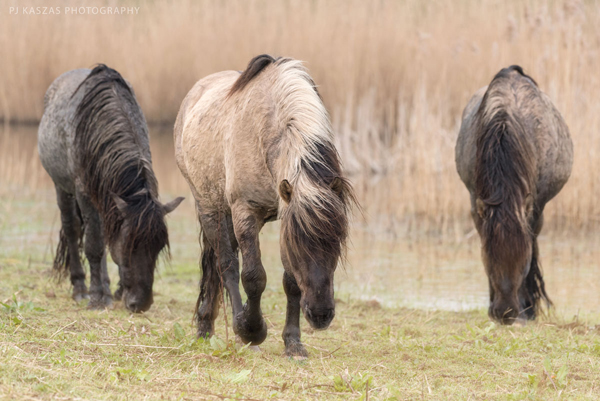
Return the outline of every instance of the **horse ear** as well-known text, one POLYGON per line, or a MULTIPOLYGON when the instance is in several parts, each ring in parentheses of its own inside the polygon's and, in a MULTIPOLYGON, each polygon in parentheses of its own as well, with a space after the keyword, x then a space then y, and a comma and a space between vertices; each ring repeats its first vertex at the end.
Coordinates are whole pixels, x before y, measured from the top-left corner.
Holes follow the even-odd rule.
POLYGON ((533 213, 534 205, 534 200, 532 194, 528 194, 525 200, 525 208, 526 216, 529 217, 533 213))
POLYGON ((162 207, 165 215, 170 213, 178 207, 185 198, 183 197, 177 197, 177 198, 163 205, 162 207))
POLYGON ((482 200, 481 198, 477 198, 476 201, 476 209, 477 213, 482 220, 484 217, 485 208, 485 204, 482 200))
POLYGON ((291 184, 285 179, 283 180, 282 180, 279 186, 279 194, 282 199, 288 204, 290 203, 293 190, 293 188, 291 184))
POLYGON ((127 208, 128 206, 127 204, 121 197, 114 193, 111 193, 111 196, 114 202, 122 217, 125 217, 127 208))
POLYGON ((338 195, 341 196, 343 191, 344 185, 343 179, 339 177, 335 176, 330 184, 330 188, 338 195))

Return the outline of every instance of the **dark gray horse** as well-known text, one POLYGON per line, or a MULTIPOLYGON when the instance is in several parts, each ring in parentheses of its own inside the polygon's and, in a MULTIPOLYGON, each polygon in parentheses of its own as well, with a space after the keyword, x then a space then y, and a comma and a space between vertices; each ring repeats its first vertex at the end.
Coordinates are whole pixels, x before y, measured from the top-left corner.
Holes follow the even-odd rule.
POLYGON ((69 270, 73 289, 73 298, 77 301, 88 297, 84 274, 78 252, 83 247, 90 266, 90 309, 103 308, 113 303, 107 271, 105 249, 108 244, 113 259, 119 266, 120 282, 115 297, 119 300, 122 296, 127 309, 136 312, 148 310, 153 302, 152 289, 156 260, 161 251, 168 248, 168 233, 163 217, 177 207, 184 198, 178 198, 164 206, 158 200, 158 184, 152 169, 147 124, 131 88, 118 72, 101 64, 92 70, 80 69, 67 72, 53 82, 45 96, 45 111, 38 131, 38 147, 42 164, 54 181, 62 225, 59 242, 53 268, 62 276, 69 270))
POLYGON ((539 258, 537 236, 542 229, 544 205, 560 191, 570 176, 573 159, 573 145, 565 122, 550 100, 538 87, 534 80, 527 76, 519 66, 511 66, 500 71, 488 86, 477 91, 465 109, 456 148, 456 164, 459 175, 469 191, 471 199, 471 214, 482 241, 482 256, 489 280, 490 296, 489 316, 505 324, 511 324, 517 319, 535 319, 542 299, 551 304, 546 293, 539 258))

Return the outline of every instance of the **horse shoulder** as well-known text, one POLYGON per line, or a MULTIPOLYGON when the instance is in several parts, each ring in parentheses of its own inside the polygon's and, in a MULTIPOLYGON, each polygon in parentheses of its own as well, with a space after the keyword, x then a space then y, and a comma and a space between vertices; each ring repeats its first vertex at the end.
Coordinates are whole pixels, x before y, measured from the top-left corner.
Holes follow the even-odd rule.
POLYGON ((275 181, 269 164, 273 157, 273 148, 278 145, 279 135, 278 126, 274 118, 275 113, 269 113, 269 105, 258 102, 248 109, 235 124, 235 129, 229 132, 226 141, 226 174, 227 178, 226 195, 230 204, 238 202, 245 202, 254 209, 261 209, 270 210, 277 207, 278 197, 275 188, 275 181))

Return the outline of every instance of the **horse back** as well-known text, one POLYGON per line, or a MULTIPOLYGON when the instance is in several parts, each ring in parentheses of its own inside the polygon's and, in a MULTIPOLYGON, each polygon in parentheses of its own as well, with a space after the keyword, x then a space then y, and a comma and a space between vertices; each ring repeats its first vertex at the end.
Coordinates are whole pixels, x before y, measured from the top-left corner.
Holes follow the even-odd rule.
POLYGON ((521 132, 527 137, 522 139, 532 143, 533 153, 531 162, 535 167, 534 175, 536 182, 538 203, 544 204, 557 194, 569 178, 573 159, 572 143, 566 123, 547 95, 540 90, 532 79, 516 70, 509 68, 499 72, 489 86, 479 89, 471 99, 464 111, 456 147, 456 166, 460 177, 473 196, 475 191, 475 178, 477 142, 486 120, 498 113, 504 113, 508 115, 524 128, 521 132))
POLYGON ((474 185, 475 180, 476 150, 476 121, 480 106, 488 87, 486 86, 481 88, 472 96, 463 112, 461 125, 455 149, 455 162, 459 176, 467 188, 473 194, 475 190, 474 185))
POLYGON ((231 132, 239 128, 235 121, 237 113, 231 103, 227 101, 227 95, 233 84, 240 74, 234 71, 225 71, 210 75, 198 81, 186 96, 181 105, 174 128, 175 155, 178 166, 191 189, 198 204, 204 210, 222 210, 227 201, 225 195, 225 186, 227 181, 225 164, 227 160, 225 142, 225 136, 231 136, 231 132))
POLYGON ((46 93, 44 100, 44 112, 38 130, 38 151, 43 166, 56 184, 68 193, 75 194, 75 172, 74 159, 71 151, 75 133, 73 122, 76 109, 83 96, 83 91, 77 89, 90 73, 90 69, 78 69, 64 73, 53 81, 46 93))

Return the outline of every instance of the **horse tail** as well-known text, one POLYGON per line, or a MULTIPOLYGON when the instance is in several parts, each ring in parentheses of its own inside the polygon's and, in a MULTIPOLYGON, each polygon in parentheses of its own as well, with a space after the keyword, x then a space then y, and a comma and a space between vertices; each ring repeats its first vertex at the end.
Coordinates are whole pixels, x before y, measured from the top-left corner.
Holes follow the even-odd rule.
MULTIPOLYGON (((53 263, 53 272, 58 281, 62 281, 70 272, 71 264, 71 255, 69 254, 68 239, 63 227, 61 227, 59 235, 59 241, 56 250, 55 257, 53 263)), ((77 218, 79 219, 80 224, 78 234, 78 248, 79 254, 83 254, 83 242, 85 230, 84 224, 81 212, 78 205, 76 205, 77 218)))
POLYGON ((68 241, 65 233, 63 228, 61 226, 59 237, 59 241, 57 247, 53 264, 53 271, 58 281, 62 281, 67 275, 70 270, 70 258, 68 250, 68 241))
POLYGON ((201 255, 201 263, 202 275, 200 283, 200 293, 196 303, 194 315, 195 318, 202 318, 202 316, 198 316, 200 305, 206 300, 212 300, 218 304, 217 294, 219 294, 221 285, 217 262, 217 256, 214 248, 210 244, 207 239, 206 236, 201 234, 203 243, 201 255))

